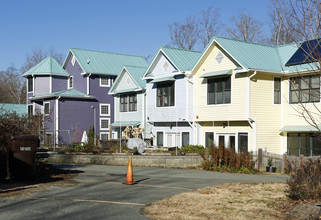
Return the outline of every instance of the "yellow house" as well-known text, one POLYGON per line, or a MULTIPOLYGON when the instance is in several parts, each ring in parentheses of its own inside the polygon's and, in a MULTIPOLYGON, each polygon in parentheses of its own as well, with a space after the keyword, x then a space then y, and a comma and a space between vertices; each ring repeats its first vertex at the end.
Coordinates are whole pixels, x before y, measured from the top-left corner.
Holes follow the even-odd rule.
POLYGON ((298 112, 302 111, 302 102, 297 100, 298 95, 303 97, 306 106, 320 106, 320 75, 316 76, 311 65, 300 63, 289 63, 291 57, 299 52, 297 44, 286 45, 277 47, 251 43, 219 37, 214 37, 205 49, 202 56, 194 67, 190 76, 194 86, 194 119, 196 126, 194 134, 199 144, 206 146, 224 144, 225 147, 232 147, 240 151, 246 150, 255 151, 260 148, 269 152, 280 154, 286 153, 295 154, 321 154, 321 143, 314 137, 316 129, 309 125, 298 112), (306 98, 302 91, 315 91, 317 96, 306 98), (311 83, 303 86, 302 82, 307 80, 311 83), (306 78, 302 78, 303 74, 307 74, 306 78))

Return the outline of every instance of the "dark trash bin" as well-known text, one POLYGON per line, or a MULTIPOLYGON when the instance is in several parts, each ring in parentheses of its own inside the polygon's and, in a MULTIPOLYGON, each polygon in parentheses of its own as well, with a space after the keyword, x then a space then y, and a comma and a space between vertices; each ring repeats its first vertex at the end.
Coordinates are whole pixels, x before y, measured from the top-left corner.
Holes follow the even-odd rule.
POLYGON ((33 174, 35 162, 36 152, 39 146, 40 142, 39 137, 35 135, 22 135, 20 136, 16 136, 12 137, 11 142, 9 148, 9 176, 12 178, 31 178, 33 174))

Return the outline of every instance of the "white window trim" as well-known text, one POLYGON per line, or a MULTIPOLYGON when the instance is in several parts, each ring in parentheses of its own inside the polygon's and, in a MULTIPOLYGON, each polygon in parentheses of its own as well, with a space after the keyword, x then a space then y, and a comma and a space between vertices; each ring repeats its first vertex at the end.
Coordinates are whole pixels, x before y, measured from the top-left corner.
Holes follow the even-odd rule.
POLYGON ((44 102, 43 105, 43 114, 45 115, 50 115, 50 102, 44 102), (47 114, 45 112, 45 105, 48 104, 49 104, 49 113, 47 114))
POLYGON ((99 83, 100 81, 99 85, 100 83, 100 87, 110 87, 110 77, 109 76, 100 76, 99 83), (102 78, 106 78, 107 77, 108 79, 108 84, 106 85, 102 84, 102 78))
POLYGON ((174 105, 172 106, 157 106, 157 83, 156 85, 156 89, 155 93, 156 91, 155 96, 156 96, 155 107, 157 109, 162 109, 166 108, 167 109, 174 108, 178 107, 176 106, 177 98, 177 85, 176 81, 178 80, 176 80, 172 83, 174 83, 174 105))
POLYGON ((102 138, 102 134, 106 134, 108 138, 106 139, 109 140, 109 132, 100 132, 100 137, 99 135, 100 140, 104 140, 102 138))
POLYGON ((68 80, 68 89, 69 89, 73 88, 74 82, 73 78, 75 77, 71 76, 70 76, 68 80), (72 80, 72 87, 70 87, 70 80, 72 80))
POLYGON ((110 126, 110 118, 100 118, 100 130, 106 131, 109 130, 110 126), (102 128, 102 120, 108 120, 108 128, 102 128))
POLYGON ((104 103, 103 103, 99 105, 99 108, 100 116, 110 116, 110 104, 104 103), (108 114, 102 114, 101 109, 102 106, 108 106, 108 114))

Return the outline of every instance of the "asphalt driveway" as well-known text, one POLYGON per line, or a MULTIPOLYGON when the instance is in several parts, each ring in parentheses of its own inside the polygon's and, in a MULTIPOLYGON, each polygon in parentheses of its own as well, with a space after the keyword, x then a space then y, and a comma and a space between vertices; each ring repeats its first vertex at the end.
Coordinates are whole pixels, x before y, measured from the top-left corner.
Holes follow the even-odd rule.
POLYGON ((234 174, 221 173, 198 170, 174 169, 143 167, 133 167, 134 181, 139 182, 134 185, 127 185, 121 184, 126 178, 127 167, 121 166, 84 165, 61 164, 56 166, 65 169, 81 171, 75 179, 79 184, 72 186, 50 186, 44 191, 37 192, 17 198, 0 198, 0 219, 109 219, 118 219, 122 220, 129 219, 149 219, 140 214, 141 208, 150 203, 163 198, 198 188, 225 183, 246 182, 286 182, 287 176, 281 175, 256 175, 234 174))

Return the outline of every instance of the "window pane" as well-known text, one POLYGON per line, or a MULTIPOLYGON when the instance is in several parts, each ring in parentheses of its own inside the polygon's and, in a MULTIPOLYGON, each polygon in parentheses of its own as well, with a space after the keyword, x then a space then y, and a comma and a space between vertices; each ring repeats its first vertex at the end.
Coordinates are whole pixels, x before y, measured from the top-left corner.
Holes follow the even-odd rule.
POLYGON ((230 148, 235 150, 235 136, 229 136, 229 146, 230 148))
POLYGON ((189 144, 189 132, 182 132, 182 146, 190 145, 189 144))
POLYGON ((156 104, 157 102, 157 107, 172 106, 174 106, 174 95, 175 97, 174 90, 174 83, 164 83, 162 84, 158 84, 157 87, 157 97, 156 104))
POLYGON ((214 133, 212 132, 205 132, 205 145, 206 147, 210 147, 213 146, 214 140, 214 133))
POLYGON ((223 103, 231 103, 231 91, 225 91, 225 101, 224 99, 225 102, 223 103))
POLYGON ((280 104, 281 102, 281 79, 279 78, 274 78, 274 104, 280 104))
POLYGON ((222 104, 223 102, 223 92, 221 91, 222 92, 217 92, 216 95, 216 104, 222 104))
POLYGON ((290 90, 299 90, 299 79, 297 78, 290 78, 290 90))
POLYGON ((157 146, 163 146, 163 132, 157 132, 157 146))
POLYGON ((215 104, 215 96, 213 91, 212 93, 208 93, 208 104, 215 104))
POLYGON ((225 88, 223 89, 227 90, 231 90, 231 77, 227 78, 226 77, 225 84, 225 88))
POLYGON ((302 90, 301 92, 301 96, 300 99, 301 97, 301 102, 305 103, 308 102, 309 102, 310 93, 309 89, 305 90, 302 90))
POLYGON ((310 84, 309 79, 311 77, 301 77, 300 81, 301 87, 301 89, 308 89, 310 84))
POLYGON ((288 149, 287 153, 290 155, 293 155, 298 156, 299 154, 298 138, 298 134, 294 133, 289 133, 287 139, 288 149))
POLYGON ((298 103, 299 101, 299 92, 297 91, 291 91, 290 93, 290 97, 291 103, 298 103))
POLYGON ((45 103, 44 106, 44 114, 50 114, 49 103, 45 103))
POLYGON ((107 119, 102 119, 101 122, 101 128, 104 129, 108 129, 109 127, 109 120, 107 119))
POLYGON ((32 92, 33 90, 33 78, 28 78, 27 83, 28 81, 28 92, 32 92))
POLYGON ((107 77, 101 76, 101 85, 105 85, 108 86, 109 84, 109 78, 107 77))
POLYGON ((319 135, 312 135, 312 154, 313 156, 317 155, 321 155, 321 136, 319 135))
POLYGON ((318 88, 316 89, 311 89, 310 100, 312 102, 319 102, 320 100, 320 89, 318 88))
POLYGON ((300 137, 301 144, 300 147, 300 154, 304 155, 305 156, 310 156, 310 144, 309 140, 310 135, 308 134, 302 134, 301 132, 300 137))
POLYGON ((246 133, 239 133, 238 136, 238 146, 239 152, 244 152, 248 151, 248 134, 246 133))
POLYGON ((320 75, 313 75, 315 76, 311 76, 311 88, 320 88, 320 75))

